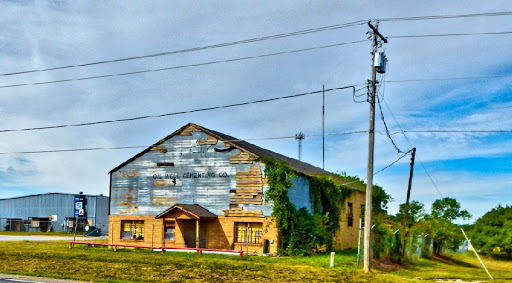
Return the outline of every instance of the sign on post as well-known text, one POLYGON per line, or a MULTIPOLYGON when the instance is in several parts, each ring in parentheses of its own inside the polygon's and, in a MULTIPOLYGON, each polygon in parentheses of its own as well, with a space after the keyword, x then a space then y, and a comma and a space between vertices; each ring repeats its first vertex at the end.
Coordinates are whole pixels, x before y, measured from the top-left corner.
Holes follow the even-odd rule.
POLYGON ((77 216, 85 216, 86 214, 85 208, 86 204, 85 206, 86 199, 85 201, 85 196, 81 195, 77 196, 75 196, 74 201, 74 215, 77 216))

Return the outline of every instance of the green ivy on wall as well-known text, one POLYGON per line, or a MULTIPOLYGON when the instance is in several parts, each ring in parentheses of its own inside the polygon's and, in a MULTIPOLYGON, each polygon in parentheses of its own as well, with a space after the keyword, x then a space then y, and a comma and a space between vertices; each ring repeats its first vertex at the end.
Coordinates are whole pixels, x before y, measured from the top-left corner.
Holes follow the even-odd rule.
POLYGON ((265 199, 273 202, 273 209, 272 216, 279 233, 278 250, 279 254, 294 255, 309 255, 325 251, 332 247, 333 235, 339 228, 340 218, 342 214, 342 206, 349 195, 355 190, 341 182, 342 176, 331 177, 316 175, 306 175, 294 172, 286 162, 280 162, 267 158, 260 158, 259 161, 265 164, 265 173, 268 180, 269 188, 265 194, 265 199), (309 213, 305 207, 298 209, 291 203, 287 191, 294 185, 290 179, 299 175, 308 179, 313 205, 313 214, 309 213))

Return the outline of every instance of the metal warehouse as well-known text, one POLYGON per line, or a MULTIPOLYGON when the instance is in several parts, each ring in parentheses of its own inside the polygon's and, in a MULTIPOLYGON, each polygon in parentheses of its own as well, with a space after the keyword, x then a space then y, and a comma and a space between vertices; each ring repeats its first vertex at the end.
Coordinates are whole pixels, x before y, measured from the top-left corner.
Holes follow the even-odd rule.
MULTIPOLYGON (((322 174, 328 176, 333 175, 322 169, 262 148, 249 143, 195 124, 189 123, 110 171, 110 224, 109 242, 115 244, 123 244, 147 246, 184 247, 201 248, 247 250, 251 253, 276 253, 279 234, 271 220, 272 202, 264 200, 264 192, 269 189, 265 172, 265 165, 259 157, 264 157, 287 162, 295 172, 310 175, 322 174)), ((335 249, 345 249, 357 246, 358 236, 358 225, 365 196, 363 191, 357 191, 346 198, 343 208, 339 231, 335 235, 335 249)), ((292 180, 293 188, 288 191, 290 201, 298 208, 304 207, 312 213, 313 208, 312 199, 308 180, 298 173, 292 180)))
POLYGON ((0 199, 0 230, 13 231, 35 231, 39 232, 60 231, 72 231, 76 225, 78 231, 88 230, 89 227, 100 229, 102 233, 108 233, 108 213, 109 197, 101 195, 92 195, 57 193, 47 193, 3 199, 0 199), (76 209, 77 204, 77 200, 81 200, 80 209, 76 209))

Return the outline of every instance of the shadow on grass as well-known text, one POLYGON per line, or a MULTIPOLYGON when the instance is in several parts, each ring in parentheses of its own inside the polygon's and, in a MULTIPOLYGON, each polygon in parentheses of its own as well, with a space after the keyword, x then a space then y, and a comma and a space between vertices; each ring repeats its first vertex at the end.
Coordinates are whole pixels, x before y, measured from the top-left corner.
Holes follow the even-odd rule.
POLYGON ((479 268, 479 267, 473 264, 460 260, 456 259, 446 255, 437 255, 439 256, 435 256, 431 257, 431 260, 440 262, 451 265, 456 265, 471 268, 479 268))

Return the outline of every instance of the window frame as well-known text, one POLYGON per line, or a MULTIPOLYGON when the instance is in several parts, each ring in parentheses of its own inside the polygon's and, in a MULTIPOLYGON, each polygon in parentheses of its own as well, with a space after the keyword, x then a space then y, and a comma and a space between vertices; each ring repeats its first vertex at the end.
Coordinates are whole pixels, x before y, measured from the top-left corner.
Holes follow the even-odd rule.
POLYGON ((234 222, 234 243, 257 244, 263 244, 263 223, 259 222, 234 222))
POLYGON ((121 220, 121 240, 132 240, 143 241, 144 239, 144 235, 145 221, 143 220, 121 220), (129 235, 129 237, 125 236, 129 235))
POLYGON ((353 213, 353 203, 351 202, 347 202, 347 226, 349 227, 353 227, 353 218, 354 220, 353 213))
POLYGON ((164 241, 167 241, 174 242, 176 238, 176 220, 164 220, 164 241), (171 238, 167 238, 168 235, 172 235, 172 240, 171 238), (172 232, 168 231, 167 229, 172 229, 172 232))

